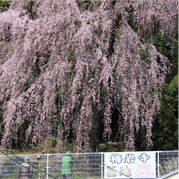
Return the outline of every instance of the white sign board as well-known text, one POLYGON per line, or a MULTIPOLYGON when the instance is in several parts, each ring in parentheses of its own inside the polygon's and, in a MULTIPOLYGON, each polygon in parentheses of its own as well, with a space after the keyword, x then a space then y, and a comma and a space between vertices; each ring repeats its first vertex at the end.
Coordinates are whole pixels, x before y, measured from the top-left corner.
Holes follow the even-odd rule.
POLYGON ((104 179, 108 179, 127 178, 136 178, 138 179, 143 178, 153 179, 151 178, 156 178, 156 157, 155 152, 147 152, 143 151, 145 152, 113 152, 105 153, 104 158, 104 179))

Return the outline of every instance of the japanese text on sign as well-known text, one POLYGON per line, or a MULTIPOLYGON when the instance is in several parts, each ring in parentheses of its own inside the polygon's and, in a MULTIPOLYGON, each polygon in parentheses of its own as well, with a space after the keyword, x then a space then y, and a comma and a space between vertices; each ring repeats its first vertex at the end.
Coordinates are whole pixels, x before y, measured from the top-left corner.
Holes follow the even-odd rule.
POLYGON ((156 176, 156 165, 155 160, 156 162, 155 153, 156 152, 121 152, 119 153, 105 153, 105 167, 106 165, 104 172, 105 179, 116 178, 126 178, 130 177, 135 178, 155 178, 156 176))

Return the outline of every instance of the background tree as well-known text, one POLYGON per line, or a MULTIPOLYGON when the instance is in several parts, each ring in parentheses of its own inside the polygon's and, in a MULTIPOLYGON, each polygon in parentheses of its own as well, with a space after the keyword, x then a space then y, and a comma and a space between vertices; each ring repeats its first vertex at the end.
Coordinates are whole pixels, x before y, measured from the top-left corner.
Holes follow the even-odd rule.
MULTIPOLYGON (((144 1, 139 5, 143 7, 141 8, 132 3, 126 10, 129 14, 128 22, 140 38, 141 42, 152 42, 155 46, 158 52, 159 52, 169 59, 171 66, 171 72, 167 74, 167 78, 165 80, 165 84, 163 88, 162 98, 160 102, 161 110, 157 111, 154 117, 153 132, 154 149, 157 150, 166 150, 166 149, 170 150, 177 149, 177 138, 178 128, 174 127, 171 131, 171 128, 165 124, 170 122, 171 125, 177 126, 178 112, 178 107, 177 103, 173 103, 177 98, 178 87, 176 79, 177 79, 178 69, 178 22, 177 24, 178 15, 170 8, 174 5, 178 5, 176 1, 172 1, 169 5, 167 1, 153 1, 153 3, 147 1, 144 1), (174 138, 170 136, 162 138, 162 136, 165 136, 172 132, 175 133, 174 138), (175 21, 177 23, 172 24, 166 22, 170 19, 173 23, 175 21), (159 4, 163 6, 162 10, 158 7, 159 4), (176 84, 171 86, 171 85, 175 81, 176 84), (168 109, 165 112, 164 108, 168 109), (168 98, 172 99, 174 100, 168 100, 168 98), (160 15, 163 14, 163 16, 160 15)), ((145 128, 140 128, 139 134, 136 138, 136 149, 141 150, 146 149, 145 145, 142 141, 144 140, 143 136, 145 132, 145 128)), ((148 51, 143 51, 143 48, 140 52, 141 58, 145 59, 148 55, 148 51)))
POLYGON ((178 98, 178 75, 176 75, 173 79, 170 84, 165 84, 165 86, 161 100, 160 110, 158 111, 156 115, 155 120, 153 131, 154 141, 154 149, 161 150, 177 150, 178 146, 178 98))
POLYGON ((8 148, 21 148, 25 145, 35 146, 40 150, 44 147, 44 143, 62 148, 64 139, 71 142, 79 151, 83 149, 90 151, 98 148, 100 140, 109 140, 116 132, 116 140, 124 141, 126 150, 135 150, 135 140, 142 128, 145 133, 142 142, 148 150, 153 145, 152 138, 153 116, 160 104, 160 98, 165 78, 170 69, 168 59, 156 49, 153 42, 147 41, 148 34, 154 31, 150 27, 159 20, 158 33, 165 29, 174 35, 176 30, 177 2, 164 1, 148 2, 142 1, 136 2, 116 1, 100 1, 96 4, 90 1, 93 6, 86 4, 73 0, 62 1, 54 0, 47 0, 27 1, 12 1, 8 10, 0 14, 0 64, 0 88, 6 95, 0 95, 0 104, 2 125, 1 146, 8 148), (147 16, 138 15, 150 6, 153 11, 147 11, 147 16), (58 137, 55 141, 46 130, 55 133, 58 137), (20 109, 26 110, 31 117, 30 119, 20 109), (112 128, 117 123, 117 130, 112 128), (13 104, 10 99, 16 103, 18 107, 13 104), (151 26, 146 26, 147 21, 151 26), (145 18, 140 20, 139 16, 145 18))

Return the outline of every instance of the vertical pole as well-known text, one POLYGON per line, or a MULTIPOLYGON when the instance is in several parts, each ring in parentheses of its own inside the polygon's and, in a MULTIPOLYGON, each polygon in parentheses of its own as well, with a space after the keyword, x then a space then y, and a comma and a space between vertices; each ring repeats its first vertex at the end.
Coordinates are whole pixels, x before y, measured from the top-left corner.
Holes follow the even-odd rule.
POLYGON ((157 167, 158 165, 158 177, 160 177, 160 160, 159 162, 160 158, 159 155, 160 157, 159 153, 160 153, 158 150, 158 155, 157 159, 158 157, 158 162, 157 167))
POLYGON ((37 159, 39 166, 39 179, 40 179, 40 163, 41 155, 37 155, 37 159))
POLYGON ((104 171, 103 172, 104 162, 103 155, 105 154, 101 153, 101 179, 103 179, 103 173, 104 171))
POLYGON ((46 178, 48 179, 48 174, 49 162, 49 154, 47 154, 47 169, 46 174, 47 172, 47 177, 46 178))
POLYGON ((40 179, 40 160, 39 162, 39 179, 40 179))

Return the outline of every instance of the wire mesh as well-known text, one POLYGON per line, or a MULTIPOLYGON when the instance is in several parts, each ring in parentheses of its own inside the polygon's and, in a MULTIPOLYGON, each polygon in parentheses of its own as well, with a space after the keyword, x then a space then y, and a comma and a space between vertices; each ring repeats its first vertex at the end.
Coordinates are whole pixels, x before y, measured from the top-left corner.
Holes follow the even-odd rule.
POLYGON ((178 169, 178 151, 160 151, 159 154, 159 176, 162 176, 167 174, 178 169))
MULTIPOLYGON (((101 178, 101 155, 103 154, 97 153, 84 153, 82 154, 72 154, 72 159, 73 157, 74 164, 72 164, 72 177, 76 179, 89 179, 94 178, 98 179, 101 178)), ((57 155, 50 155, 49 160, 49 174, 50 174, 58 178, 62 178, 61 170, 62 166, 62 157, 64 157, 64 154, 61 154, 57 155)), ((48 178, 51 179, 51 177, 48 178)))
MULTIPOLYGON (((23 156, 10 155, 8 156, 3 155, 1 156, 0 157, 0 179, 2 178, 3 179, 14 179, 18 178, 18 173, 19 165, 24 162, 24 159, 25 155, 23 156)), ((33 179, 38 178, 39 171, 38 168, 38 162, 36 158, 36 154, 35 156, 31 155, 30 157, 29 155, 30 160, 30 164, 33 165, 33 179)))
MULTIPOLYGON (((74 163, 72 166, 72 179, 102 179, 103 177, 104 166, 103 162, 104 154, 106 153, 76 153, 72 155, 74 163)), ((62 167, 62 159, 66 154, 41 154, 39 159, 35 154, 33 155, 28 155, 30 163, 33 167, 33 179, 62 179, 61 169, 62 167)), ((156 151, 156 176, 160 177, 166 174, 178 169, 178 151, 156 151)), ((24 160, 25 155, 10 155, 8 156, 4 155, 0 155, 0 179, 18 179, 18 172, 19 166, 24 160)))

